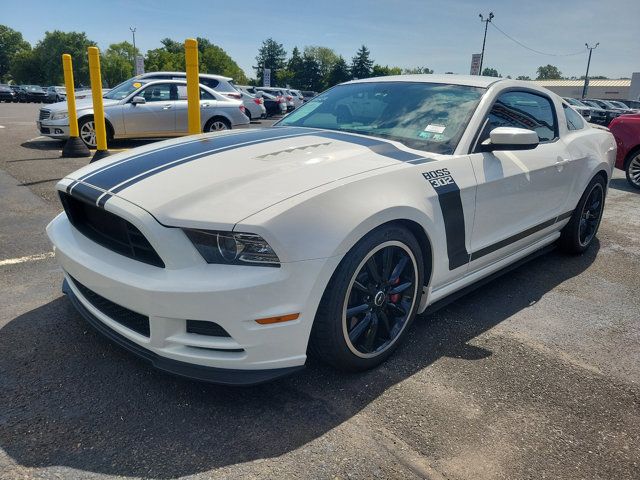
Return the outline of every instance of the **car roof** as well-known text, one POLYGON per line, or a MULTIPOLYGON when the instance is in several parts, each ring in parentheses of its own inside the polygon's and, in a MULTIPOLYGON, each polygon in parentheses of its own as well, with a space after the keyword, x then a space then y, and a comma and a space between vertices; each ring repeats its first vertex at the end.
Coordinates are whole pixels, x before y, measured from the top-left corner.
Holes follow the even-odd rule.
POLYGON ((411 75, 398 75, 368 78, 350 81, 346 84, 355 83, 380 82, 412 82, 433 83, 480 87, 486 88, 497 82, 512 82, 516 85, 531 87, 530 82, 520 81, 495 77, 464 75, 445 74, 441 75, 431 74, 413 74, 411 75))
MULTIPOLYGON (((133 78, 138 78, 142 79, 157 75, 166 75, 185 76, 186 78, 186 73, 184 72, 158 71, 160 72, 148 72, 135 77, 133 78)), ((232 81, 233 79, 229 77, 218 75, 213 74, 199 73, 200 77, 210 78, 219 80, 232 81)))

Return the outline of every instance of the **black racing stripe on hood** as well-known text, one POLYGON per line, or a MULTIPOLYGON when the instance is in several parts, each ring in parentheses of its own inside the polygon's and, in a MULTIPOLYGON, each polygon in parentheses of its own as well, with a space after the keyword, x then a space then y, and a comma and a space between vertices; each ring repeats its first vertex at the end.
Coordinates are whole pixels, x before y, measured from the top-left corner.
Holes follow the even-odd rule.
MULTIPOLYGON (((134 156, 131 161, 123 160, 94 174, 89 174, 80 179, 85 182, 105 190, 109 190, 142 174, 174 163, 178 160, 199 158, 229 147, 235 148, 241 144, 275 139, 294 135, 298 133, 308 133, 308 129, 290 127, 292 128, 278 128, 249 131, 242 134, 208 137, 197 141, 180 144, 175 148, 162 148, 144 155, 134 156)), ((72 194, 75 187, 73 185, 69 188, 72 194)))
MULTIPOLYGON (((87 203, 95 204, 100 196, 104 193, 103 191, 86 184, 82 183, 75 183, 73 190, 73 196, 87 203)), ((67 188, 67 193, 71 192, 71 184, 67 188)))
POLYGON ((315 135, 317 136, 351 143, 366 147, 375 153, 379 155, 404 162, 424 163, 431 160, 417 154, 403 150, 389 142, 372 138, 363 137, 353 134, 334 131, 323 131, 315 135))

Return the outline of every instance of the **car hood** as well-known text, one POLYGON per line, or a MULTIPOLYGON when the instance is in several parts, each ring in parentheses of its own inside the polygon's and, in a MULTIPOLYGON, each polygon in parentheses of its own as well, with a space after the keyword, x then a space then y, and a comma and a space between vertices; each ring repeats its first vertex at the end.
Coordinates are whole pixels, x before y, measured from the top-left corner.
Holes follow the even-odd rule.
MULTIPOLYGON (((89 109, 93 108, 92 98, 90 97, 88 98, 76 99, 76 110, 79 111, 85 109, 89 109)), ((48 105, 44 108, 53 112, 62 111, 67 111, 67 101, 63 101, 48 105)), ((103 99, 104 108, 119 103, 119 100, 103 99)))
POLYGON ((405 162, 420 160, 422 156, 396 143, 359 135, 297 127, 274 127, 263 129, 253 129, 217 134, 206 134, 161 142, 113 156, 109 159, 83 168, 70 176, 75 181, 66 187, 70 194, 104 207, 115 195, 148 211, 162 224, 195 228, 220 228, 232 225, 255 213, 303 192, 352 176, 376 169, 401 165, 405 162))

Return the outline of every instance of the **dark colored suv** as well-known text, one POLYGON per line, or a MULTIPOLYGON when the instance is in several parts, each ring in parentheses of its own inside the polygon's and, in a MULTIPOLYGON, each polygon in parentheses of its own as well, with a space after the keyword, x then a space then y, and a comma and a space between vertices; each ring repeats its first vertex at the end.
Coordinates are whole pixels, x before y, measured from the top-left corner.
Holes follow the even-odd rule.
POLYGON ((0 101, 10 102, 14 102, 18 100, 15 93, 12 88, 8 85, 2 84, 0 84, 0 101))

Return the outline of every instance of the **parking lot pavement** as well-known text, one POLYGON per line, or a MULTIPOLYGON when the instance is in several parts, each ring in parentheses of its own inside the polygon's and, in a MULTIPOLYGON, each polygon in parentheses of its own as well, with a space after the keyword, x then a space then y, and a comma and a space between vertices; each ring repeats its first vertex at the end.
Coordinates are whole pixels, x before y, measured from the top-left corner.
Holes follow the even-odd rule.
MULTIPOLYGON (((11 123, 1 117, 0 142, 0 294, 4 304, 0 312, 0 478, 97 478, 128 477, 261 478, 598 479, 637 479, 640 463, 640 300, 637 293, 640 274, 640 194, 628 188, 620 171, 612 181, 598 242, 583 256, 571 257, 552 250, 435 313, 417 320, 408 340, 386 364, 376 370, 356 375, 342 374, 312 362, 301 374, 255 388, 235 389, 191 382, 159 373, 102 338, 87 326, 59 291, 62 276, 48 252, 43 226, 60 209, 51 190, 56 179, 87 161, 59 159, 51 148, 34 148, 28 140, 37 136, 33 123, 11 123)), ((25 110, 38 110, 33 105, 17 105, 25 110)))

